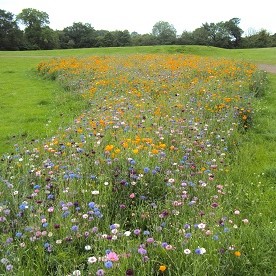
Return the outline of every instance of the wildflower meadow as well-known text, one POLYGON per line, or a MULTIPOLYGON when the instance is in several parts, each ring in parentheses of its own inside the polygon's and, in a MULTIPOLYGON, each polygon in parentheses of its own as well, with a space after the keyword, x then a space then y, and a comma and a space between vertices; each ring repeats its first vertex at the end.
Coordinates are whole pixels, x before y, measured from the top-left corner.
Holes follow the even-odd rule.
POLYGON ((253 79, 258 73, 256 66, 246 62, 178 54, 159 54, 104 55, 100 56, 49 59, 38 64, 37 74, 60 83, 68 93, 76 93, 89 106, 68 126, 61 129, 51 138, 16 144, 13 154, 4 154, 1 161, 0 222, 0 275, 7 275, 116 275, 236 275, 245 252, 240 237, 245 229, 250 226, 250 219, 244 215, 241 207, 232 201, 234 189, 229 180, 229 176, 241 135, 245 134, 251 126, 254 115, 253 100, 263 91, 253 79))

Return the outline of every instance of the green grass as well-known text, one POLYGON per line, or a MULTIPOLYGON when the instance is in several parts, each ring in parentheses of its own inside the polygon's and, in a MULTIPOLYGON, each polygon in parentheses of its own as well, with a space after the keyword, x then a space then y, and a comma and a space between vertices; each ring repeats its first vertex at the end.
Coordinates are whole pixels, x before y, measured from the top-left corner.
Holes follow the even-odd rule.
MULTIPOLYGON (((274 253, 276 249, 275 243, 276 233, 275 223, 276 219, 275 211, 276 205, 275 201, 276 195, 276 150, 276 126, 275 122, 276 118, 276 75, 269 74, 270 85, 265 95, 256 103, 253 123, 253 127, 245 134, 239 142, 236 157, 229 176, 229 180, 232 186, 234 202, 231 202, 243 210, 243 216, 249 218, 250 224, 243 232, 241 238, 244 248, 244 257, 247 261, 243 271, 247 271, 247 275, 275 275, 276 269, 276 257, 274 253)), ((235 275, 240 275, 238 269, 235 275)))
POLYGON ((13 150, 13 145, 19 141, 27 139, 28 141, 53 134, 58 128, 74 119, 85 107, 81 97, 76 94, 69 91, 65 91, 59 84, 48 80, 43 80, 37 76, 35 68, 40 59, 29 58, 1 57, 0 60, 1 67, 0 68, 0 96, 1 100, 0 105, 0 123, 1 127, 0 142, 0 153, 8 152, 13 150))
POLYGON ((23 51, 4 51, 0 52, 0 57, 19 57, 23 60, 26 60, 26 58, 32 58, 38 61, 45 58, 75 56, 103 55, 116 54, 121 54, 144 53, 178 53, 199 55, 206 56, 230 58, 234 58, 251 61, 257 63, 276 64, 276 48, 270 48, 236 49, 225 49, 208 46, 198 46, 194 45, 190 46, 185 46, 174 45, 170 46, 151 46, 129 47, 96 48, 75 49, 57 50, 26 51, 22 52, 23 51))

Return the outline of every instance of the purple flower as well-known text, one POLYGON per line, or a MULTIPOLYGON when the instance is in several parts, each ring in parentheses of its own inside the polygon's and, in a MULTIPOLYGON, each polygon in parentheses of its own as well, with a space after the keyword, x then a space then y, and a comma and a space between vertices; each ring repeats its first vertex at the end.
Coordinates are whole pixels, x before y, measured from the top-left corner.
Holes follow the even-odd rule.
POLYGON ((103 276, 105 273, 103 269, 99 269, 96 273, 96 276, 103 276))
POLYGON ((6 243, 8 244, 13 242, 13 238, 9 237, 11 238, 7 238, 6 243))
POLYGON ((141 247, 139 247, 138 252, 139 254, 143 255, 147 254, 147 250, 141 247))
POLYGON ((6 271, 11 271, 13 269, 13 265, 9 264, 6 266, 6 271))
POLYGON ((134 271, 131 269, 127 269, 126 274, 126 276, 133 276, 134 275, 134 271))
POLYGON ((140 229, 135 229, 134 232, 135 235, 139 235, 141 231, 140 229))
POLYGON ((73 225, 71 228, 72 231, 77 232, 78 230, 78 226, 77 225, 73 225))
POLYGON ((153 243, 154 241, 154 239, 152 238, 148 238, 146 241, 149 243, 153 243))

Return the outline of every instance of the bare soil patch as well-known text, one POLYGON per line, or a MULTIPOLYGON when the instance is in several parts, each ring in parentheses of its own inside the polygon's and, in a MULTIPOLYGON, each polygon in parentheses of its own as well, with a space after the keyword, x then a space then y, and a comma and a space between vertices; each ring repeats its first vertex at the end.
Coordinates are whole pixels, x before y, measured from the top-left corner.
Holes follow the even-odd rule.
POLYGON ((267 72, 276 74, 276 65, 262 64, 258 64, 258 68, 262 70, 267 71, 267 72))

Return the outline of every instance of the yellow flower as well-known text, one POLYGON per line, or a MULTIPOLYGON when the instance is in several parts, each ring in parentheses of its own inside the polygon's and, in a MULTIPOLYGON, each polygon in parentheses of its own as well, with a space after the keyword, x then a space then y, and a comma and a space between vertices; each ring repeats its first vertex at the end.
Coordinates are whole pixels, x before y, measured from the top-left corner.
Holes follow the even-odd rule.
POLYGON ((134 149, 132 150, 134 154, 136 154, 140 151, 138 149, 134 149))
POLYGON ((78 128, 77 131, 77 133, 82 133, 84 131, 80 128, 78 128))
POLYGON ((234 254, 236 257, 240 257, 241 256, 241 252, 239 251, 235 251, 234 254))
POLYGON ((159 271, 163 272, 168 268, 164 265, 161 265, 159 268, 159 271))
POLYGON ((118 148, 116 148, 115 151, 115 153, 120 153, 121 150, 118 148))
POLYGON ((166 144, 162 143, 160 143, 159 146, 160 148, 165 149, 166 148, 166 144))
POLYGON ((112 145, 108 145, 105 147, 105 151, 110 151, 115 147, 112 145))

